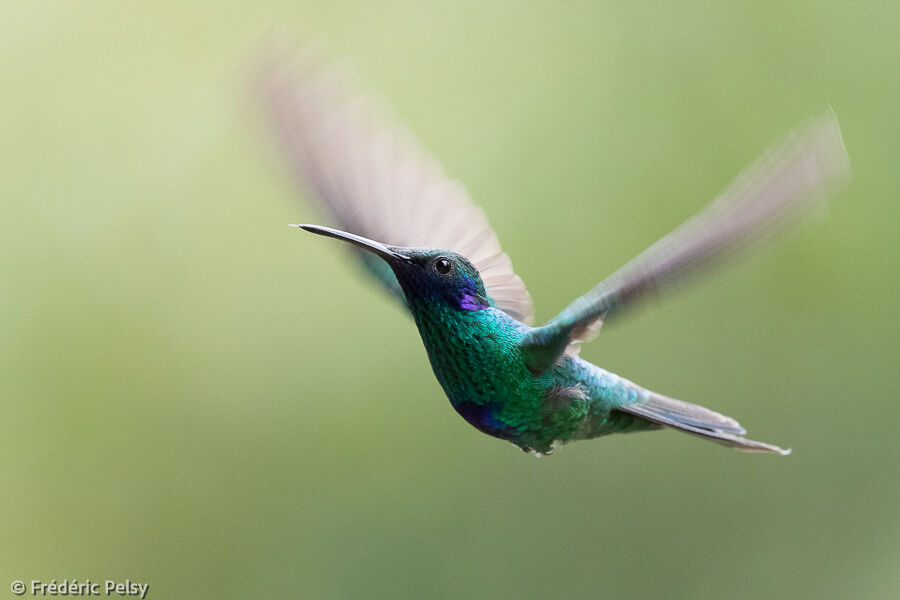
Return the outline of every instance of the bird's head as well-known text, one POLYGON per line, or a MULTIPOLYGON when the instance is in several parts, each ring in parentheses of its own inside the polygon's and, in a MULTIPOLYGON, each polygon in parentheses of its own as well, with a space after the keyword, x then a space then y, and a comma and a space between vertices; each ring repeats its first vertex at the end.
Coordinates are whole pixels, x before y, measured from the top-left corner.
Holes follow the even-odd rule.
POLYGON ((459 311, 477 311, 489 308, 492 304, 478 271, 466 258, 452 251, 439 249, 390 246, 353 234, 321 226, 304 224, 297 226, 310 232, 344 241, 379 257, 391 267, 411 307, 436 304, 449 307, 459 311))

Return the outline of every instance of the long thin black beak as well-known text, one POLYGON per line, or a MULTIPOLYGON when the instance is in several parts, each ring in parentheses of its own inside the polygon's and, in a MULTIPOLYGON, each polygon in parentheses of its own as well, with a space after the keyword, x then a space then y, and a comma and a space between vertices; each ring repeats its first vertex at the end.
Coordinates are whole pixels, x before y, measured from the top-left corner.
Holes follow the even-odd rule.
POLYGON ((401 260, 408 260, 408 257, 400 253, 396 249, 370 239, 350 233, 322 226, 307 224, 292 224, 291 226, 301 228, 305 230, 316 234, 341 240, 349 243, 373 253, 390 262, 395 262, 401 260))

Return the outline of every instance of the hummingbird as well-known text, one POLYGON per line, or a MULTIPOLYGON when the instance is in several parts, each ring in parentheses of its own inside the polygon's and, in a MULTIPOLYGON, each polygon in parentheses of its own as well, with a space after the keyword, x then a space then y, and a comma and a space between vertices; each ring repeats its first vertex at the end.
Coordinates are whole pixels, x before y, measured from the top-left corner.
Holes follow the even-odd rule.
POLYGON ((515 273, 482 209, 473 203, 463 185, 447 176, 441 166, 361 83, 354 69, 322 58, 318 48, 308 47, 287 54, 275 52, 264 60, 260 80, 266 112, 290 171, 302 189, 340 228, 306 224, 293 226, 347 243, 370 275, 410 313, 424 344, 433 372, 455 411, 476 429, 539 456, 549 454, 557 445, 616 433, 674 429, 745 452, 787 454, 791 450, 747 438, 739 422, 718 412, 654 392, 579 357, 581 345, 597 336, 601 325, 689 275, 764 240, 819 205, 849 175, 849 164, 836 118, 831 110, 799 127, 765 153, 708 206, 570 304, 544 325, 534 326, 532 300, 521 278, 515 273))

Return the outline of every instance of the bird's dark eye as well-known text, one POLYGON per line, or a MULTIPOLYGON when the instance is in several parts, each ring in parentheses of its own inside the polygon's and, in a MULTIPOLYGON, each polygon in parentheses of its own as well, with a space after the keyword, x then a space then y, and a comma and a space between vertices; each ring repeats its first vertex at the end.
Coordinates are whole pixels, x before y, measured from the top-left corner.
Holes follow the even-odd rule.
POLYGON ((434 261, 434 269, 438 274, 443 275, 447 275, 452 270, 452 265, 448 258, 440 257, 434 261))

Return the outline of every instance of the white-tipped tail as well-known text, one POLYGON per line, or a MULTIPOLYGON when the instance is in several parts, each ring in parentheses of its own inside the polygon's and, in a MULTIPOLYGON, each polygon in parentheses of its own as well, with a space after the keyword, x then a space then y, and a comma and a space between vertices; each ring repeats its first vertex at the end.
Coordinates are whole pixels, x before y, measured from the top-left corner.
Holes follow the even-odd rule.
POLYGON ((745 431, 737 421, 721 414, 703 407, 664 396, 650 391, 650 399, 646 402, 622 407, 618 410, 638 416, 649 421, 702 437, 720 444, 748 453, 775 453, 787 456, 792 451, 777 446, 744 438, 745 431))

